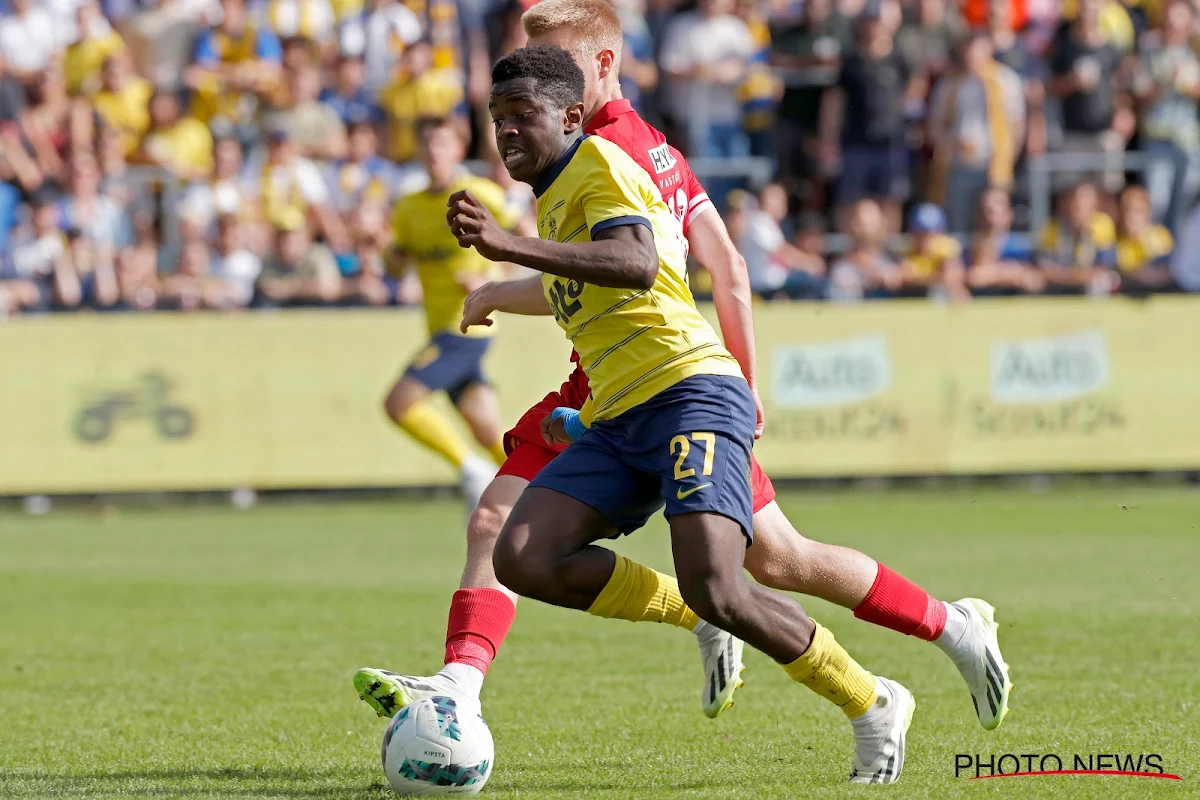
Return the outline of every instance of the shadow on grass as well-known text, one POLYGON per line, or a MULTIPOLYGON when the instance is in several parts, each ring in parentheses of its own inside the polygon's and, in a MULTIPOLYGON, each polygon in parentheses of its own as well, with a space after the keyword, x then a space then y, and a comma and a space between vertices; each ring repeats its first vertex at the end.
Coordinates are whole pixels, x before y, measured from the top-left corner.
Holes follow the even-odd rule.
POLYGON ((320 800, 374 800, 391 796, 391 790, 382 777, 369 782, 357 781, 350 770, 223 767, 210 769, 150 769, 55 773, 44 771, 0 771, 0 798, 23 798, 99 796, 170 797, 223 797, 236 798, 277 797, 320 800))
MULTIPOLYGON (((365 782, 356 778, 352 770, 225 767, 209 769, 150 769, 57 773, 25 770, 0 772, 0 797, 8 799, 57 797, 72 798, 83 796, 237 798, 280 797, 301 800, 380 800, 394 796, 383 777, 365 782)), ((628 792, 633 788, 627 780, 591 780, 581 775, 563 781, 561 775, 549 775, 533 770, 523 774, 510 775, 489 787, 499 794, 544 794, 572 796, 585 792, 628 792)), ((712 781, 692 781, 670 787, 671 791, 713 789, 712 781)))

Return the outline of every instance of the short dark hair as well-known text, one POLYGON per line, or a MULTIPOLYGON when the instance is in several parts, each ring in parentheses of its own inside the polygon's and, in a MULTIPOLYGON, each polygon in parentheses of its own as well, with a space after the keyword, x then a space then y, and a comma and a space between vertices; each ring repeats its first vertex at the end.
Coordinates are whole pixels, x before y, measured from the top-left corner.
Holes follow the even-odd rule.
POLYGON ((492 70, 493 83, 525 78, 534 79, 539 93, 544 95, 562 109, 583 101, 585 83, 583 73, 569 52, 561 48, 549 46, 537 46, 517 49, 497 61, 492 70))

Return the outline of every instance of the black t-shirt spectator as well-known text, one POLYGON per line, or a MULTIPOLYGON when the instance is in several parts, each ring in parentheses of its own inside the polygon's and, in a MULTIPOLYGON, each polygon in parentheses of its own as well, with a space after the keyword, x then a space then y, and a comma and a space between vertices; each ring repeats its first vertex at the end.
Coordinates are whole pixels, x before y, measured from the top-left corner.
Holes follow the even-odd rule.
POLYGON ((905 96, 910 77, 909 68, 898 50, 894 49, 882 59, 869 59, 858 52, 847 55, 840 72, 837 85, 845 92, 845 110, 841 139, 843 146, 879 146, 896 144, 904 141, 906 135, 905 96))
MULTIPOLYGON (((838 61, 854 49, 851 22, 834 10, 825 20, 814 26, 805 21, 772 33, 773 50, 780 55, 806 61, 838 61)), ((780 101, 779 115, 806 131, 815 133, 821 100, 827 86, 818 81, 809 85, 788 85, 780 101)), ((831 83, 838 75, 837 65, 827 67, 828 77, 824 75, 826 68, 810 67, 812 77, 824 78, 831 83)))
POLYGON ((1064 76, 1074 72, 1092 80, 1090 87, 1083 91, 1077 91, 1062 99, 1062 121, 1065 132, 1099 133, 1110 129, 1114 118, 1116 89, 1114 85, 1121 58, 1120 51, 1108 42, 1095 47, 1083 46, 1067 30, 1055 40, 1050 60, 1050 71, 1055 76, 1064 76))

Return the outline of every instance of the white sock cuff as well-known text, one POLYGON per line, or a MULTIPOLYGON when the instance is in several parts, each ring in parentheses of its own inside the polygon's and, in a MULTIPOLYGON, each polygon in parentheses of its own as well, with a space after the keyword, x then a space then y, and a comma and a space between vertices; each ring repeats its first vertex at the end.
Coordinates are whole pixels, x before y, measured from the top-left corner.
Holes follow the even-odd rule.
POLYGON ((479 697, 485 678, 484 673, 475 667, 467 664, 459 663, 448 663, 438 673, 456 684, 461 690, 475 698, 479 697))

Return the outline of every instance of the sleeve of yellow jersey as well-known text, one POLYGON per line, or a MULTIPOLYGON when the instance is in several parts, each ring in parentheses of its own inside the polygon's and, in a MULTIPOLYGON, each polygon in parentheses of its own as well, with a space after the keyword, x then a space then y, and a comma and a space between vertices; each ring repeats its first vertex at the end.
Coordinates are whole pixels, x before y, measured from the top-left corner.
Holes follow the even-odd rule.
POLYGON ((653 230, 649 217, 649 202, 646 193, 655 191, 644 171, 630 158, 610 143, 592 138, 582 146, 576 157, 584 159, 578 192, 590 238, 594 239, 596 234, 605 229, 622 225, 641 224, 653 230))
POLYGON ((497 184, 489 180, 480 178, 471 183, 469 190, 475 197, 487 207, 502 228, 511 231, 516 228, 522 217, 521 211, 510 204, 504 190, 497 184))

